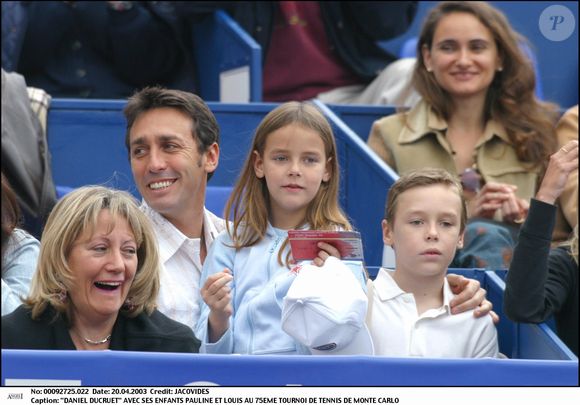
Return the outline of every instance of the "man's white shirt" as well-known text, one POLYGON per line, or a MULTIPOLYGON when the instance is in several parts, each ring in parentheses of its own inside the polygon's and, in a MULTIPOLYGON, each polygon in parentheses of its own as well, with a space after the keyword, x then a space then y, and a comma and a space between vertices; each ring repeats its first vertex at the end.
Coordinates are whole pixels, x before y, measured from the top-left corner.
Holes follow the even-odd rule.
MULTIPOLYGON (((150 207, 143 201, 140 209, 149 217, 157 237, 161 264, 160 269, 160 289, 157 303, 160 311, 169 317, 194 329, 200 314, 200 279, 202 267, 200 255, 200 238, 189 238, 166 219, 150 207)), ((207 251, 214 240, 221 231, 225 229, 225 221, 204 208, 203 227, 206 247, 207 251)))

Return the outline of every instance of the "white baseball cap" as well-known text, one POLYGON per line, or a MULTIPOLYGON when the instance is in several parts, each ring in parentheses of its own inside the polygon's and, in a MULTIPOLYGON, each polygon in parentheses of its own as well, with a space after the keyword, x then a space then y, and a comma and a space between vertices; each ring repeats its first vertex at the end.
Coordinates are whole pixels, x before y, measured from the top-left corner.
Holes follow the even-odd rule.
POLYGON ((329 257, 322 268, 310 264, 302 266, 284 299, 282 313, 282 328, 285 332, 310 349, 312 354, 321 355, 374 355, 374 348, 370 333, 365 324, 365 320, 368 302, 367 297, 360 284, 352 272, 345 264, 335 257, 329 257))

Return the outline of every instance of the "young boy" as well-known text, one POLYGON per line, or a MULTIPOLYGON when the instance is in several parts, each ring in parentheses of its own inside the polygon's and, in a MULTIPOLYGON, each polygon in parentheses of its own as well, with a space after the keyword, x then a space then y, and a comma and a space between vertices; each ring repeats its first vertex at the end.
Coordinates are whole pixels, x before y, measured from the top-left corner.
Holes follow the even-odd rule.
POLYGON ((462 247, 467 214, 461 186, 458 180, 442 169, 424 169, 411 172, 401 177, 389 191, 385 218, 382 222, 384 243, 394 248, 396 268, 394 272, 381 268, 369 291, 369 306, 367 314, 367 325, 371 333, 376 355, 426 357, 496 357, 498 353, 497 333, 490 315, 475 319, 471 310, 451 316, 449 303, 453 296, 445 275, 457 249, 462 247))

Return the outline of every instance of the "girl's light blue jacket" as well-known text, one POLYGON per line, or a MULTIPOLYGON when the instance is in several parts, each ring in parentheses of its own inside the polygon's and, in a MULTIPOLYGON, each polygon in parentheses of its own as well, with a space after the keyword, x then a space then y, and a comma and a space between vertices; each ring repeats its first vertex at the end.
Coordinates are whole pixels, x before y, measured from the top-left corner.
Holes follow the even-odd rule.
MULTIPOLYGON (((233 279, 231 287, 233 314, 230 319, 230 327, 216 343, 208 343, 208 318, 210 309, 200 297, 201 314, 194 333, 202 342, 200 353, 226 354, 230 353, 249 354, 310 354, 310 351, 283 331, 281 325, 282 302, 296 275, 285 266, 278 263, 278 252, 288 235, 287 231, 268 226, 265 237, 257 244, 237 251, 231 247, 233 243, 226 231, 220 234, 213 243, 204 264, 199 287, 204 285, 208 277, 227 268, 232 271, 233 279)), ((364 270, 361 262, 345 262, 361 282, 361 288, 365 288, 364 270)), ((282 255, 283 262, 289 249, 288 243, 282 255)))

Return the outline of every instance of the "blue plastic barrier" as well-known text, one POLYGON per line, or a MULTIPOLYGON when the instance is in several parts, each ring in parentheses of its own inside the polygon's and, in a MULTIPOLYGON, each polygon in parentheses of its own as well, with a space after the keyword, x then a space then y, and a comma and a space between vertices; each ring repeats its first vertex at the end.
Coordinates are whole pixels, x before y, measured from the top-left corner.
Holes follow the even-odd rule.
POLYGON ((197 382, 227 386, 278 386, 291 385, 318 386, 526 386, 576 386, 578 382, 578 362, 552 360, 452 359, 385 358, 365 356, 340 357, 324 356, 249 356, 143 353, 106 351, 102 352, 86 351, 40 351, 2 350, 2 385, 50 385, 50 380, 61 380, 60 384, 92 386, 181 386, 197 382))
POLYGON ((346 125, 330 108, 319 101, 314 101, 325 114, 333 127, 338 149, 342 180, 340 193, 341 203, 352 221, 356 229, 360 231, 362 236, 365 259, 367 263, 382 263, 383 247, 381 221, 384 216, 384 209, 388 190, 399 176, 367 146, 365 142, 346 125))
POLYGON ((386 116, 394 114, 397 112, 395 107, 389 106, 374 106, 370 105, 366 106, 356 105, 348 105, 328 104, 327 106, 355 133, 364 141, 366 142, 369 136, 372 125, 375 121, 386 116))
POLYGON ((193 26, 194 57, 197 62, 197 83, 199 87, 198 91, 206 101, 239 102, 258 102, 262 100, 262 66, 261 47, 225 12, 220 10, 206 17, 204 21, 193 26), (236 99, 232 99, 232 95, 226 95, 227 89, 222 88, 221 84, 224 79, 223 75, 236 75, 237 71, 237 76, 235 80, 236 84, 242 87, 232 94, 236 99))
MULTIPOLYGON (((140 197, 133 180, 127 151, 124 143, 126 122, 121 110, 127 102, 120 100, 94 100, 54 99, 48 114, 48 143, 52 156, 52 166, 54 182, 58 186, 74 188, 89 184, 102 184, 128 191, 140 197)), ((246 156, 255 128, 268 111, 274 108, 276 104, 234 105, 215 103, 208 103, 217 118, 221 131, 221 151, 219 167, 210 181, 209 186, 229 186, 233 185, 246 156)))
POLYGON ((207 209, 215 214, 220 217, 223 217, 224 208, 227 201, 232 191, 232 187, 226 186, 208 186, 206 192, 206 196, 205 205, 207 209))
MULTIPOLYGON (((112 352, 2 350, 2 385, 51 385, 50 380, 65 380, 70 385, 162 385, 183 385, 201 381, 222 385, 295 385, 404 386, 413 385, 436 386, 496 386, 500 385, 517 386, 555 386, 578 385, 578 358, 544 325, 516 324, 508 320, 502 313, 503 286, 499 277, 492 272, 480 270, 451 269, 449 271, 480 280, 501 319, 498 328, 500 351, 512 359, 451 359, 395 358, 362 356, 245 356, 112 352)), ((369 267, 369 272, 374 278, 379 267, 369 267)))
POLYGON ((54 99, 48 112, 47 135, 51 158, 53 178, 56 186, 74 188, 91 184, 102 184, 128 191, 138 196, 133 180, 126 148, 124 144, 126 122, 122 113, 126 101, 61 99, 54 99))

